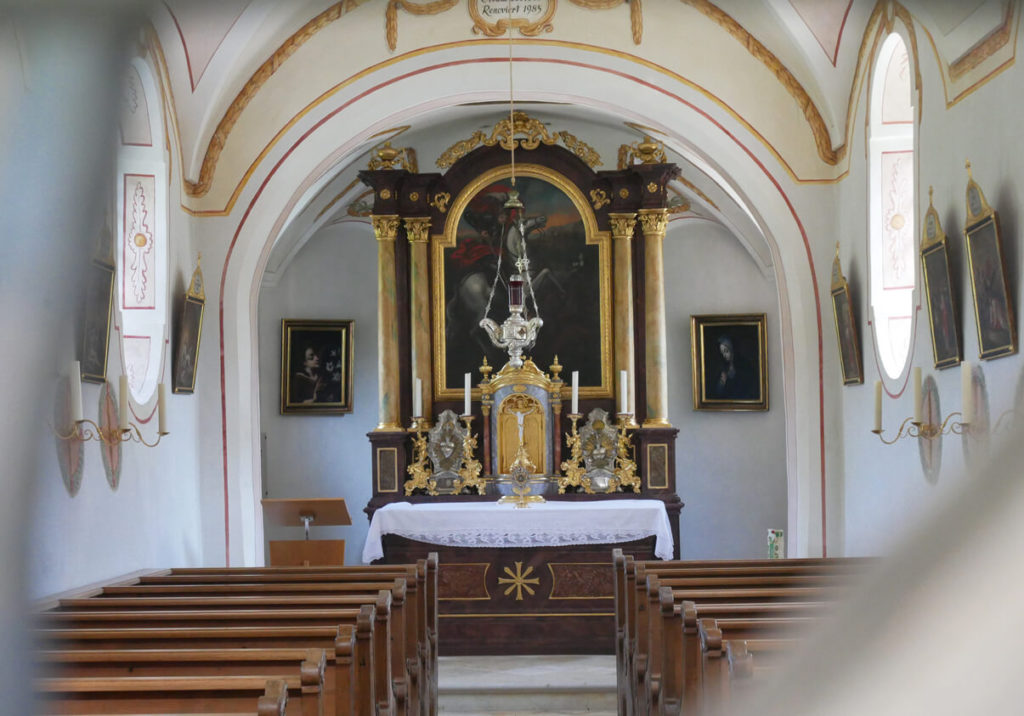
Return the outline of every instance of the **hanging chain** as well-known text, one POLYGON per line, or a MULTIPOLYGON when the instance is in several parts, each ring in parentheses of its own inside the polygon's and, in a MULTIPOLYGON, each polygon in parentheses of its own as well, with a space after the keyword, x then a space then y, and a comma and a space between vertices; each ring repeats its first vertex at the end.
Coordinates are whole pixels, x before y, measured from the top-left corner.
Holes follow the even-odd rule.
POLYGON ((514 95, 513 72, 513 50, 512 37, 513 31, 511 9, 511 0, 507 0, 507 16, 509 39, 508 47, 509 51, 509 138, 511 147, 510 151, 511 161, 511 184, 514 189, 516 182, 515 165, 515 148, 516 144, 514 124, 514 95))

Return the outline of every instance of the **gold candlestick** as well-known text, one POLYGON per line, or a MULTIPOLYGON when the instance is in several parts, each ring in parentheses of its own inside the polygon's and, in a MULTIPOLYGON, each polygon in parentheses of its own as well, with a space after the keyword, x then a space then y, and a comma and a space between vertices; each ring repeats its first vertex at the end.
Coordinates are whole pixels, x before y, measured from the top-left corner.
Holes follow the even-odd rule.
POLYGON ((571 433, 566 435, 566 444, 570 451, 570 456, 568 460, 562 462, 560 466, 565 475, 558 478, 559 494, 564 494, 568 487, 581 487, 581 479, 585 471, 582 461, 581 439, 577 429, 577 424, 582 415, 578 413, 571 413, 568 415, 572 424, 571 433))
POLYGON ((484 495, 485 483, 480 477, 482 469, 481 463, 475 459, 474 452, 477 446, 477 438, 472 432, 471 427, 473 416, 468 414, 461 416, 466 428, 466 436, 463 443, 463 467, 458 471, 459 477, 453 483, 455 494, 459 494, 464 488, 476 489, 477 494, 484 495))

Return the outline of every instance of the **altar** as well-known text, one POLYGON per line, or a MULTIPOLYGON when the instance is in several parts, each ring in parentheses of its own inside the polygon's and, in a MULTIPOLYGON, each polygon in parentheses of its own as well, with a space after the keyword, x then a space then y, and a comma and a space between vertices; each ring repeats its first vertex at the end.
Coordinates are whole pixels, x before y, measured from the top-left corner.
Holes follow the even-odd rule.
POLYGON ((441 654, 584 653, 614 653, 614 634, 612 548, 619 547, 637 559, 672 558, 674 535, 662 500, 637 499, 591 500, 581 501, 550 501, 523 509, 493 501, 464 503, 392 503, 375 512, 363 552, 363 561, 408 562, 434 551, 439 552, 439 648, 441 654))

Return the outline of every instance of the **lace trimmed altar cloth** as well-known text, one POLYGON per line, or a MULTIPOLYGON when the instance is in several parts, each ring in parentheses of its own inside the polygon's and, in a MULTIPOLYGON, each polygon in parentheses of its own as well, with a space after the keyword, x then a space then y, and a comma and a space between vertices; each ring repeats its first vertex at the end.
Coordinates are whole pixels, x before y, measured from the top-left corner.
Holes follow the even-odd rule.
POLYGON ((405 538, 433 544, 461 547, 512 547, 557 546, 577 544, 613 544, 656 536, 655 555, 661 559, 672 559, 674 540, 664 503, 659 500, 622 499, 579 502, 548 502, 517 509, 513 504, 481 503, 441 503, 413 504, 406 502, 390 503, 374 513, 362 554, 363 562, 369 563, 384 556, 382 538, 383 534, 395 534, 405 538))

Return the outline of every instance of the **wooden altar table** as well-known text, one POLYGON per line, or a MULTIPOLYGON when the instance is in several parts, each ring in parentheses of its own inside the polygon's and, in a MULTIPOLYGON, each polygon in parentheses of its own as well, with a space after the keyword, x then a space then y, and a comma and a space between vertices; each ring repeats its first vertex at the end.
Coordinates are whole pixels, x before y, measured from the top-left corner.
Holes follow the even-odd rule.
POLYGON ((393 503, 375 511, 363 553, 364 562, 404 563, 435 551, 439 553, 439 650, 442 655, 473 654, 552 654, 614 653, 614 622, 612 549, 618 547, 640 559, 670 558, 674 539, 663 501, 659 500, 607 500, 551 502, 521 508, 489 502, 393 503))

